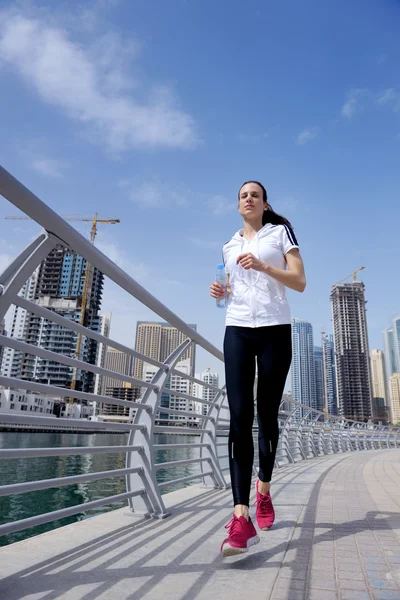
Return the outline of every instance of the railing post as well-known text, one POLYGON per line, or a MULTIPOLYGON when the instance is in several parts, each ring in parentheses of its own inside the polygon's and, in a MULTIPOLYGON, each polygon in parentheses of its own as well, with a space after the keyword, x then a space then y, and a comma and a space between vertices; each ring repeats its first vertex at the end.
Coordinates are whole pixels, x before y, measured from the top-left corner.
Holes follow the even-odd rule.
POLYGON ((158 391, 150 388, 145 393, 141 402, 146 405, 147 410, 138 411, 133 423, 142 425, 142 429, 131 431, 128 440, 128 445, 142 446, 142 451, 138 453, 127 453, 126 462, 127 468, 139 466, 143 469, 142 474, 134 473, 126 476, 126 486, 128 491, 139 488, 141 484, 145 486, 147 497, 138 497, 129 499, 130 511, 158 518, 164 518, 170 515, 166 510, 158 487, 154 465, 155 461, 153 443, 155 417, 160 403, 160 398, 171 370, 175 367, 183 353, 192 341, 187 339, 172 353, 165 362, 165 369, 160 368, 151 381, 159 387, 158 391), (153 511, 149 512, 149 502, 153 511))
MULTIPOLYGON (((203 476, 203 485, 207 487, 211 487, 219 489, 226 489, 230 486, 226 482, 218 461, 217 442, 217 432, 218 418, 226 395, 224 391, 219 391, 214 400, 215 404, 209 407, 207 415, 203 417, 203 428, 207 430, 207 433, 202 433, 201 438, 201 443, 206 443, 207 445, 200 448, 200 458, 207 458, 207 462, 212 469, 213 475, 203 476)), ((202 473, 206 470, 202 461, 200 464, 202 473)))

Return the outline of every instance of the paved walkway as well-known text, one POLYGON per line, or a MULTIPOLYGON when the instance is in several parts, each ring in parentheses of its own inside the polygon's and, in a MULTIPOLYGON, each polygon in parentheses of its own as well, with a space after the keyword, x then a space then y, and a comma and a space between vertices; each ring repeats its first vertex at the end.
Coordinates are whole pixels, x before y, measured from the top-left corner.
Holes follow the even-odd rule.
POLYGON ((143 521, 122 509, 68 526, 0 549, 0 600, 193 600, 242 600, 249 597, 253 600, 400 600, 400 450, 383 450, 338 455, 312 460, 277 470, 272 490, 278 521, 271 531, 261 533, 261 542, 246 555, 224 559, 219 556, 219 547, 225 535, 224 525, 230 519, 231 507, 230 492, 209 491, 193 486, 164 497, 173 514, 166 521, 143 521))

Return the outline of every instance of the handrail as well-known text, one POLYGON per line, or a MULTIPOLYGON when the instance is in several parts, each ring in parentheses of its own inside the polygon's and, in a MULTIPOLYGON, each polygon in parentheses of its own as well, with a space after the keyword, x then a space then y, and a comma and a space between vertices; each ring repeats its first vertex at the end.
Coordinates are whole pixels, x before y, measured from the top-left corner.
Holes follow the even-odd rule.
MULTIPOLYGON (((159 518, 168 516, 161 493, 164 489, 189 483, 200 478, 204 485, 223 490, 229 485, 224 474, 229 469, 219 463, 227 458, 226 444, 217 437, 226 434, 230 420, 225 388, 210 384, 180 370, 179 363, 191 344, 198 345, 214 357, 223 360, 223 353, 147 291, 4 169, 0 166, 0 193, 45 230, 19 254, 0 276, 0 320, 12 305, 63 327, 63 331, 74 332, 153 365, 156 369, 150 382, 120 373, 0 334, 0 344, 21 353, 33 355, 73 368, 122 381, 140 387, 143 395, 135 402, 8 376, 0 375, 0 386, 58 398, 69 397, 89 403, 103 403, 130 410, 126 421, 116 422, 51 417, 39 415, 0 413, 0 424, 8 427, 65 428, 74 431, 128 433, 126 445, 91 447, 0 449, 0 459, 6 459, 114 453, 125 453, 126 468, 43 480, 9 484, 0 488, 0 495, 8 495, 75 483, 124 476, 126 485, 126 492, 79 505, 0 525, 0 535, 22 530, 108 504, 127 500, 132 511, 159 518), (186 340, 162 362, 149 357, 40 305, 18 295, 20 288, 52 249, 60 242, 74 251, 136 299, 186 336, 186 340), (156 477, 160 470, 197 464, 200 471, 161 483, 156 477), (173 452, 188 448, 195 450, 197 455, 156 463, 156 452, 161 449, 173 452), (190 435, 192 441, 160 444, 153 438, 158 432, 172 437, 176 433, 190 435), (185 400, 186 408, 161 405, 164 395, 185 400), (171 374, 187 382, 186 392, 169 388, 171 374), (210 399, 199 398, 192 393, 194 383, 213 393, 210 399), (169 415, 166 425, 159 417, 161 413, 169 415), (173 420, 183 419, 184 426, 173 420), (195 412, 198 405, 202 412, 195 412)), ((400 428, 376 426, 369 430, 370 425, 334 415, 327 415, 304 404, 291 401, 290 410, 283 410, 283 402, 279 414, 281 432, 276 461, 277 466, 335 452, 349 452, 364 448, 400 447, 400 428)))

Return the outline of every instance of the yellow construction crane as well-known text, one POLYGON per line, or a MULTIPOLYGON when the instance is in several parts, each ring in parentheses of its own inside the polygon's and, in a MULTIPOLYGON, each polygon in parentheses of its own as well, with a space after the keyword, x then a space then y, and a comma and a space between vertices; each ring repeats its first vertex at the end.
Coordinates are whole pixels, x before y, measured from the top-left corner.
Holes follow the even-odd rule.
MULTIPOLYGON (((90 240, 93 245, 97 234, 97 224, 113 224, 120 223, 120 219, 98 219, 98 213, 96 212, 93 218, 67 217, 64 217, 64 220, 68 221, 91 222, 90 240)), ((86 267, 83 291, 81 305, 81 310, 79 324, 84 325, 86 311, 88 300, 91 281, 91 266, 87 261, 86 267)), ((79 359, 82 340, 82 334, 78 333, 75 351, 75 358, 79 359)), ((74 367, 72 376, 70 390, 76 390, 77 373, 77 369, 74 367)), ((21 216, 8 216, 4 219, 13 220, 31 220, 31 217, 21 216)), ((69 403, 73 403, 73 398, 69 397, 69 403)))
POLYGON ((338 285, 345 281, 351 277, 353 277, 353 281, 354 283, 357 279, 357 275, 358 273, 366 268, 366 266, 363 266, 351 273, 347 276, 334 284, 334 285, 338 285))

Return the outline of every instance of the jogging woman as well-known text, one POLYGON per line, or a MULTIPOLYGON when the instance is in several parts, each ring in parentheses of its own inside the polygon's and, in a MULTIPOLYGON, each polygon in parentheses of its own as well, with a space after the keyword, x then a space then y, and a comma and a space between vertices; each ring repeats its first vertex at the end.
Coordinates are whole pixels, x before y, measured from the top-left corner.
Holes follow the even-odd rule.
MULTIPOLYGON (((238 196, 238 210, 243 219, 243 226, 223 248, 224 263, 229 276, 229 292, 224 343, 226 386, 230 412, 229 463, 234 505, 234 514, 228 526, 228 536, 221 546, 221 553, 226 556, 247 552, 249 547, 260 541, 249 514, 249 503, 254 453, 252 431, 254 416, 254 401, 253 397, 256 359, 258 372, 257 391, 257 402, 259 458, 259 471, 256 486, 256 520, 261 531, 272 527, 275 517, 270 492, 270 484, 279 437, 278 412, 292 356, 290 311, 285 294, 286 286, 302 293, 306 284, 303 263, 295 235, 289 222, 272 210, 268 203, 266 188, 256 181, 248 181, 240 188, 238 196)), ((224 288, 214 281, 209 288, 212 298, 224 297, 224 288)))

